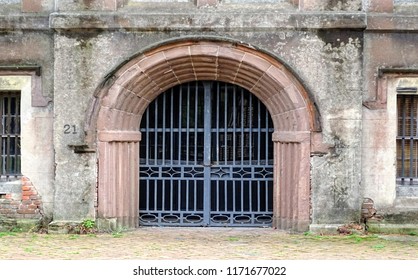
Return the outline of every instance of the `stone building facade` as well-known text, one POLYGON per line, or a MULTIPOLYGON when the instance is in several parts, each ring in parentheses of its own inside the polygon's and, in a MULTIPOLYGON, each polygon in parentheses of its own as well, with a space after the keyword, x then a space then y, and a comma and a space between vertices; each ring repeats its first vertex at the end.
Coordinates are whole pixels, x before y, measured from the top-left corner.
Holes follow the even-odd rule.
MULTIPOLYGON (((271 119, 271 173, 271 190, 265 192, 270 202, 269 214, 241 216, 243 209, 262 200, 255 191, 242 192, 242 199, 250 197, 243 207, 218 216, 227 221, 236 219, 238 226, 245 226, 250 216, 258 223, 267 217, 267 225, 287 230, 322 230, 362 220, 362 205, 366 198, 380 218, 376 225, 380 228, 418 228, 418 157, 416 137, 418 102, 415 98, 418 85, 418 1, 404 0, 181 0, 30 0, 0 0, 0 97, 2 101, 2 170, 0 186, 0 220, 13 224, 23 220, 41 220, 52 228, 93 218, 103 227, 138 227, 141 223, 139 208, 149 200, 162 199, 159 195, 146 197, 140 186, 146 172, 140 170, 140 153, 149 132, 142 129, 141 122, 155 100, 171 89, 197 81, 231 84, 247 91, 265 107, 271 119)), ((206 219, 190 210, 184 224, 175 222, 186 212, 174 215, 172 208, 178 198, 178 206, 200 195, 188 191, 183 202, 181 186, 164 197, 171 200, 171 206, 151 219, 164 214, 161 224, 210 226, 213 215, 206 219)), ((190 175, 183 165, 180 174, 167 163, 157 168, 158 178, 190 175), (163 168, 171 169, 164 176, 163 168)), ((204 208, 220 200, 219 191, 208 201, 201 202, 204 208)), ((251 166, 241 167, 243 178, 258 168, 251 166)), ((218 169, 227 174, 234 166, 218 169)), ((234 190, 233 200, 243 204, 234 190)))

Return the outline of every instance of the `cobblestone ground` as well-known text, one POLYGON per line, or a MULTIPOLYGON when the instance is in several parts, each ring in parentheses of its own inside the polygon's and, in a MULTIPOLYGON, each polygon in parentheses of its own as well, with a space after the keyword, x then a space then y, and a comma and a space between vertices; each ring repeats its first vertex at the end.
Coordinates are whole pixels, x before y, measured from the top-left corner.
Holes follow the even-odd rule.
POLYGON ((413 260, 418 259, 418 237, 411 235, 398 236, 394 235, 352 235, 346 236, 338 235, 290 234, 281 231, 270 229, 189 228, 143 228, 128 232, 90 235, 64 235, 21 233, 0 233, 0 260, 64 260, 69 259, 73 260, 140 259, 164 260, 169 259, 183 260, 188 259, 204 259, 223 260, 227 259, 290 260, 358 260, 362 259, 377 260, 413 260))

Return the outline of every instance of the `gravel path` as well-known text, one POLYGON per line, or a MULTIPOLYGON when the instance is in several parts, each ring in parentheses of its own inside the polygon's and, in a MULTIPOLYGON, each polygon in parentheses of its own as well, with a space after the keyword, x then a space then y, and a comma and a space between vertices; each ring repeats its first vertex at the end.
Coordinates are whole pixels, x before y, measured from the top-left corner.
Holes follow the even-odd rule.
POLYGON ((180 260, 189 259, 199 260, 203 259, 224 260, 228 259, 265 260, 330 260, 358 260, 362 259, 375 260, 418 260, 418 237, 390 235, 381 236, 373 235, 355 235, 347 236, 339 235, 291 234, 271 229, 209 228, 142 228, 138 230, 118 233, 87 235, 64 235, 21 233, 0 233, 0 259, 5 260, 81 260, 136 259, 164 260, 176 259, 180 260))

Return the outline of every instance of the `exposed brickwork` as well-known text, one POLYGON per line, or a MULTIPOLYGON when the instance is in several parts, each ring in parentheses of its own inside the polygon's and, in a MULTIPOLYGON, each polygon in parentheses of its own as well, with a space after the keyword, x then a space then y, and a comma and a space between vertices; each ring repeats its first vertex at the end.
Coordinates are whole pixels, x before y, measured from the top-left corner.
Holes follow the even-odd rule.
POLYGON ((0 216, 8 218, 23 219, 29 219, 40 218, 42 215, 42 202, 41 197, 38 193, 36 189, 33 185, 29 178, 23 176, 21 180, 22 185, 20 193, 12 193, 3 195, 0 199, 0 216))

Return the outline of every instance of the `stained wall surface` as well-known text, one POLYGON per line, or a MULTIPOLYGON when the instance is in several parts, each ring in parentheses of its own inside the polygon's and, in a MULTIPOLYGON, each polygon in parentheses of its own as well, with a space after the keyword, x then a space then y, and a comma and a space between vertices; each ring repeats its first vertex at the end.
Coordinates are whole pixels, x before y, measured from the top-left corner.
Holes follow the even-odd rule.
POLYGON ((100 177, 97 132, 94 102, 101 90, 112 84, 114 73, 142 54, 178 42, 202 41, 221 42, 253 49, 281 63, 306 92, 315 112, 310 131, 310 169, 307 174, 310 187, 309 201, 311 229, 360 221, 362 201, 369 196, 382 213, 400 213, 407 208, 408 213, 414 213, 416 206, 413 197, 400 199, 396 193, 394 158, 396 151, 394 144, 393 101, 389 100, 401 77, 414 75, 418 65, 416 50, 418 17, 404 14, 404 5, 414 6, 410 3, 370 0, 325 1, 307 0, 254 3, 250 1, 228 1, 222 4, 215 1, 161 1, 157 2, 112 0, 92 1, 2 1, 0 16, 0 75, 27 75, 26 69, 41 69, 42 94, 29 93, 29 98, 44 98, 44 103, 30 106, 27 127, 33 134, 22 140, 34 148, 27 150, 27 160, 31 163, 24 175, 29 177, 43 198, 45 216, 54 221, 77 221, 97 217, 100 191, 98 181, 100 177), (390 81, 380 89, 378 85, 382 77, 390 81), (394 69, 383 74, 378 69, 394 69))

